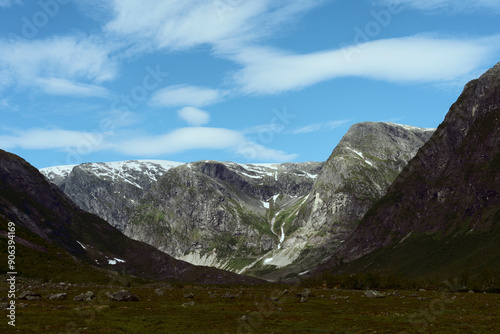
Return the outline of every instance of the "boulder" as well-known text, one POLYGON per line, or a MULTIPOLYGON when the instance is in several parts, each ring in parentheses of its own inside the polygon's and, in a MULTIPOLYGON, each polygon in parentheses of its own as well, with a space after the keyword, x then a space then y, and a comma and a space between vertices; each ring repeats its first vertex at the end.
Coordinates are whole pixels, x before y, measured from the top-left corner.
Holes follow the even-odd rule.
POLYGON ((139 301, 139 298, 128 291, 126 290, 121 290, 115 293, 106 292, 106 294, 111 301, 139 301))
POLYGON ((153 292, 159 296, 163 296, 165 295, 165 291, 164 291, 160 289, 157 289, 153 292))
POLYGON ((91 291, 87 291, 86 293, 83 293, 76 296, 74 298, 75 301, 91 301, 95 298, 95 294, 91 291))
POLYGON ((18 299, 22 300, 37 301, 42 299, 41 295, 38 293, 31 291, 25 291, 21 293, 20 293, 18 297, 18 299))
POLYGON ((373 290, 368 290, 364 292, 364 295, 368 298, 385 298, 385 295, 377 291, 373 290))
POLYGON ((55 293, 57 294, 53 294, 47 295, 46 299, 51 300, 66 300, 67 298, 67 293, 55 293))

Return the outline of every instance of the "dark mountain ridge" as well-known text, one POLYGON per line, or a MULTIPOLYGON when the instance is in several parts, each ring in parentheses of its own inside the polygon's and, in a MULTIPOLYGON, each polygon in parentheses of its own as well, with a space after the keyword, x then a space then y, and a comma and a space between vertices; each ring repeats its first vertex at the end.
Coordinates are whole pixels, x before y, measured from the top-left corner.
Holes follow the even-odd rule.
POLYGON ((399 272, 414 276, 427 276, 460 275, 465 271, 477 274, 485 268, 500 268, 500 158, 500 63, 479 78, 468 83, 458 100, 450 109, 443 122, 431 138, 419 151, 389 188, 385 196, 372 206, 351 236, 322 268, 328 270, 335 267, 337 271, 353 272, 364 270, 373 270, 399 272), (338 266, 349 262, 350 266, 338 266))

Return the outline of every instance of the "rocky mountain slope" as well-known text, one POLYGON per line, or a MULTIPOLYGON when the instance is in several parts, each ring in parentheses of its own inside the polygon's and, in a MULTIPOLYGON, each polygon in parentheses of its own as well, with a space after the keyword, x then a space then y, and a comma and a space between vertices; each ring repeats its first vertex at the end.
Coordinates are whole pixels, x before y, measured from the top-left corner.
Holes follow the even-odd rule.
MULTIPOLYGON (((312 189, 300 206, 293 210, 284 210, 277 214, 276 222, 285 226, 286 238, 281 248, 269 254, 257 267, 262 270, 276 269, 265 278, 292 277, 313 268, 346 240, 370 207, 385 194, 386 190, 407 163, 430 137, 435 129, 427 129, 389 123, 364 122, 353 125, 335 148, 316 180, 312 189)), ((252 267, 245 272, 252 273, 252 267)))
POLYGON ((96 214, 120 230, 124 232, 131 213, 147 190, 157 181, 159 177, 172 168, 183 164, 182 163, 158 160, 135 160, 133 161, 102 163, 87 163, 79 165, 59 166, 41 169, 40 172, 67 194, 79 207, 86 211, 96 214))
POLYGON ((175 257, 192 263, 213 266, 243 273, 275 279, 288 275, 294 275, 312 268, 327 256, 332 248, 338 247, 350 234, 369 207, 382 196, 395 177, 430 136, 433 130, 386 123, 367 123, 354 124, 335 149, 326 163, 242 164, 227 162, 203 161, 185 164, 166 163, 173 167, 160 170, 155 175, 164 174, 158 178, 141 178, 144 171, 152 168, 150 163, 137 161, 106 164, 86 164, 74 167, 59 167, 41 170, 51 181, 56 182, 81 207, 99 215, 121 229, 130 237, 146 242, 175 257), (132 174, 137 164, 141 165, 142 173, 132 174))
POLYGON ((500 63, 479 78, 468 83, 463 92, 433 136, 410 162, 389 189, 386 195, 371 208, 352 235, 335 254, 326 267, 334 267, 341 262, 354 262, 349 270, 358 270, 361 266, 367 270, 388 270, 402 272, 412 276, 427 275, 460 275, 464 272, 477 273, 488 268, 500 268, 500 172, 500 63))
POLYGON ((30 255, 29 259, 25 256, 19 259, 30 265, 18 268, 20 272, 31 273, 29 268, 40 265, 40 259, 43 259, 42 263, 56 270, 53 275, 58 275, 62 272, 85 268, 85 272, 93 271, 112 270, 149 279, 173 279, 211 283, 257 282, 252 278, 240 276, 212 268, 197 267, 182 261, 179 261, 147 244, 130 239, 102 219, 79 208, 56 186, 48 182, 39 171, 17 156, 0 150, 0 220, 1 226, 0 237, 1 249, 6 250, 7 221, 15 222, 16 228, 18 251, 30 255), (29 248, 29 253, 24 252, 29 248))

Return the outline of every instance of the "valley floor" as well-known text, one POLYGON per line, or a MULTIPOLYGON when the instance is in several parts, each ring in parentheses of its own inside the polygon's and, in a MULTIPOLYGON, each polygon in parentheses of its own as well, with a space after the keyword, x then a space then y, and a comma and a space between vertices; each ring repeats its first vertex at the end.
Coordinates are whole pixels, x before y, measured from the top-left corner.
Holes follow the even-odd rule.
MULTIPOLYGON (((7 318, 3 318, 2 332, 39 333, 264 333, 472 333, 498 333, 500 329, 500 294, 494 294, 422 291, 382 291, 386 298, 367 298, 364 291, 331 289, 306 289, 302 287, 277 285, 253 286, 199 286, 152 284, 128 288, 91 285, 63 285, 51 283, 42 283, 23 287, 44 295, 62 292, 68 293, 68 300, 56 301, 46 300, 34 301, 16 300, 16 327, 7 326, 7 318), (126 289, 141 298, 139 302, 110 302, 105 295, 107 291, 116 291, 126 289), (89 290, 95 292, 97 299, 91 302, 73 301, 74 296, 89 290), (26 304, 19 309, 21 303, 26 304)), ((2 282, 0 294, 7 296, 6 286, 2 282)))

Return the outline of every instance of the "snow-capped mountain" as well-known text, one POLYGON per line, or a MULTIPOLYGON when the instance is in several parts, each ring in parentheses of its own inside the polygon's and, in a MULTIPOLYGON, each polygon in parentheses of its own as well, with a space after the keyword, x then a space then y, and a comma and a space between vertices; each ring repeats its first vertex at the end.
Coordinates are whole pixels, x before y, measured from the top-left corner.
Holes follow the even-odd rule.
POLYGON ((133 160, 129 161, 102 163, 86 163, 79 165, 58 166, 40 169, 40 172, 50 181, 59 186, 75 203, 88 212, 94 213, 107 221, 112 225, 123 231, 128 221, 130 213, 136 206, 146 191, 163 175, 172 168, 182 165, 184 163, 159 160, 133 160))

